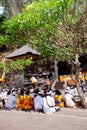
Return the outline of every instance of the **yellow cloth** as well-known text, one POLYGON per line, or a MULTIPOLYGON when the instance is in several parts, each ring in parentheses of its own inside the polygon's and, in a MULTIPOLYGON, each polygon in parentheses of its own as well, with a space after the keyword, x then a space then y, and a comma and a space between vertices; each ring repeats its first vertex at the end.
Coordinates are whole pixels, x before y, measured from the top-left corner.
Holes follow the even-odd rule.
POLYGON ((64 105, 63 96, 61 95, 56 95, 54 96, 55 102, 55 106, 64 107, 64 105))
POLYGON ((25 95, 24 98, 23 105, 23 109, 26 110, 32 110, 33 108, 33 100, 31 96, 27 95, 25 95))
POLYGON ((4 82, 5 80, 2 78, 0 78, 0 82, 4 82))
POLYGON ((33 85, 35 82, 37 82, 37 79, 35 77, 31 77, 30 79, 33 85))
POLYGON ((23 109, 23 105, 24 97, 21 95, 17 95, 16 98, 16 109, 18 110, 22 110, 23 109))

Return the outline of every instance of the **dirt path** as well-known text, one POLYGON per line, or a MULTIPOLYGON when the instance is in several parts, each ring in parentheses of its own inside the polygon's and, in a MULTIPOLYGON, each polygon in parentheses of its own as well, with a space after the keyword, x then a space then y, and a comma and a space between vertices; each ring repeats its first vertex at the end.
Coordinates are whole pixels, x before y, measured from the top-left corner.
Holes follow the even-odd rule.
POLYGON ((42 113, 32 112, 25 112, 13 110, 11 111, 0 110, 0 130, 87 130, 87 109, 76 109, 78 108, 74 109, 64 108, 62 110, 52 115, 46 115, 42 113))

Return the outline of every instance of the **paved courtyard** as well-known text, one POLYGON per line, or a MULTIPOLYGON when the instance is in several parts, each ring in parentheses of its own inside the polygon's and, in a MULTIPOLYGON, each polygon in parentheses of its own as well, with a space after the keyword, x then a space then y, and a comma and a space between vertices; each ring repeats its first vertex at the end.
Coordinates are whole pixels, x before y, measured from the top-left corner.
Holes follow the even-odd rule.
POLYGON ((0 110, 0 130, 87 130, 87 109, 82 109, 78 108, 74 109, 66 108, 62 108, 62 110, 52 115, 46 115, 42 113, 34 112, 33 111, 29 112, 18 111, 14 110, 10 111, 0 110))

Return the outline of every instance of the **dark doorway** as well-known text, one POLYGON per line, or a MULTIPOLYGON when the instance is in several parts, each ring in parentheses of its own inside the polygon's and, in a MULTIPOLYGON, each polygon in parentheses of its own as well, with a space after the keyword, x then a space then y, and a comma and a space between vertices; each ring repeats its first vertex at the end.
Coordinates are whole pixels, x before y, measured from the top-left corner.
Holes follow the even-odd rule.
POLYGON ((71 73, 71 66, 66 62, 59 62, 58 65, 58 74, 61 75, 67 75, 71 73))
POLYGON ((81 64, 81 68, 85 65, 87 64, 87 55, 84 55, 80 57, 79 60, 81 64))

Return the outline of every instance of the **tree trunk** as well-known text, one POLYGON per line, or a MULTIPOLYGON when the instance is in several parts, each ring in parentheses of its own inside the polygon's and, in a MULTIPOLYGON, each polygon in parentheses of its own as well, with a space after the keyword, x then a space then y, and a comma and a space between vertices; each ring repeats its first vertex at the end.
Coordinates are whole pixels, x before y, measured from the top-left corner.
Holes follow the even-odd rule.
POLYGON ((3 58, 2 61, 4 65, 3 71, 2 78, 5 79, 5 58, 3 58))
POLYGON ((55 78, 58 83, 58 70, 56 58, 54 62, 55 74, 55 78))
POLYGON ((15 16, 16 14, 20 14, 22 12, 23 4, 22 0, 8 0, 8 1, 10 8, 11 16, 15 16))
POLYGON ((80 88, 79 83, 79 68, 80 64, 78 60, 78 55, 76 53, 75 65, 76 69, 75 73, 76 77, 76 83, 77 91, 79 95, 81 101, 81 105, 83 108, 87 108, 87 104, 86 104, 84 96, 80 88))
POLYGON ((87 103, 86 105, 85 99, 82 92, 81 92, 78 82, 77 85, 77 91, 79 95, 81 101, 81 105, 84 109, 87 108, 87 103))

